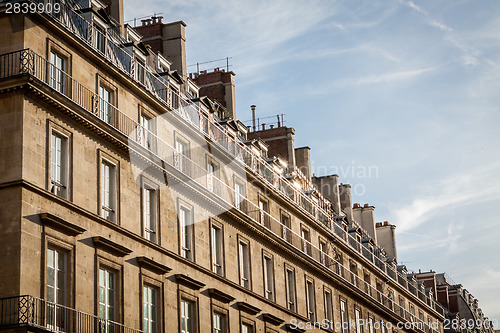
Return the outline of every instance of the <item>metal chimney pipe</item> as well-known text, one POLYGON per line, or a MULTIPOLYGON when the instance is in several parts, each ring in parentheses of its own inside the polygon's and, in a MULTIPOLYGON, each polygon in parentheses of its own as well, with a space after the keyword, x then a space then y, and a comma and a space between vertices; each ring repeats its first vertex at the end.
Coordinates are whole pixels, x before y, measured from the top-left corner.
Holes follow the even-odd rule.
POLYGON ((277 115, 277 126, 278 128, 282 126, 281 125, 280 115, 277 115))
POLYGON ((251 105, 252 115, 252 120, 253 130, 255 133, 256 129, 256 118, 255 111, 256 107, 255 105, 251 105))

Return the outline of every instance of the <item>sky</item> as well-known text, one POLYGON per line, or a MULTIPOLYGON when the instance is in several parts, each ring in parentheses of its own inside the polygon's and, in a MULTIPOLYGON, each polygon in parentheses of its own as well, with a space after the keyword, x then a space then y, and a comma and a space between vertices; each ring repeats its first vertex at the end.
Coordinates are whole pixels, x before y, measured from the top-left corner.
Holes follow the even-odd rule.
MULTIPOLYGON (((262 118, 284 113, 285 125, 296 129, 296 147, 310 146, 313 171, 316 175, 339 174, 341 182, 351 184, 354 203, 374 205, 377 221, 388 221, 397 226, 398 261, 412 270, 446 272, 455 283, 460 283, 477 298, 484 313, 492 320, 500 321, 500 230, 499 226, 500 190, 500 2, 493 0, 422 0, 347 1, 321 0, 240 0, 146 0, 139 2, 125 0, 125 20, 160 13, 166 23, 181 20, 186 23, 187 65, 230 57, 230 70, 235 71, 237 118, 243 121, 251 119, 250 105, 257 105, 257 116, 262 118)), ((226 65, 223 61, 201 65, 202 70, 226 65)), ((187 71, 194 72, 197 67, 191 66, 187 71)))

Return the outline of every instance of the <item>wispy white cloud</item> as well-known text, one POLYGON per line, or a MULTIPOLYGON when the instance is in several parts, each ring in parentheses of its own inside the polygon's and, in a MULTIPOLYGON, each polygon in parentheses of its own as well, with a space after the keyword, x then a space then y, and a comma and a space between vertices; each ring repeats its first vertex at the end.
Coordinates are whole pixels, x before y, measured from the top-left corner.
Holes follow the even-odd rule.
POLYGON ((469 205, 479 202, 486 202, 500 199, 500 177, 499 179, 500 167, 499 163, 490 165, 473 170, 466 174, 456 175, 426 188, 422 190, 412 202, 406 205, 393 208, 390 213, 393 221, 397 224, 399 232, 406 232, 415 229, 428 222, 435 216, 445 210, 450 210, 458 206, 469 205))
POLYGON ((411 70, 407 70, 403 71, 388 73, 377 75, 373 75, 356 79, 353 82, 354 85, 372 84, 375 83, 387 82, 405 80, 411 79, 422 74, 433 70, 432 66, 431 68, 427 68, 411 70))

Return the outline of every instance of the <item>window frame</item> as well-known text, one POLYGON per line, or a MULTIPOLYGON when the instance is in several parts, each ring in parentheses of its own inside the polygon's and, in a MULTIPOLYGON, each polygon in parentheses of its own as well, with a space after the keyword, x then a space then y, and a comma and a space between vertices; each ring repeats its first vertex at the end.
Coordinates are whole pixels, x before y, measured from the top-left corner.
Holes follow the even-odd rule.
POLYGON ((238 244, 237 249, 239 273, 239 285, 249 290, 252 290, 252 275, 251 258, 251 254, 250 241, 238 235, 238 244), (242 247, 241 246, 242 244, 246 246, 247 259, 246 268, 243 259, 245 258, 245 254, 241 252, 242 247), (243 275, 244 271, 248 274, 248 278, 246 279, 248 282, 248 286, 246 286, 244 281, 245 277, 243 275))
POLYGON ((65 62, 65 67, 63 70, 64 73, 70 77, 71 77, 72 73, 72 54, 66 50, 66 48, 49 38, 47 38, 47 42, 46 59, 48 59, 47 66, 47 72, 46 81, 52 88, 66 96, 71 97, 72 93, 70 83, 69 85, 70 80, 67 79, 63 73, 62 91, 57 90, 56 88, 51 86, 51 53, 54 53, 60 56, 65 62))
POLYGON ((317 317, 316 307, 315 286, 314 279, 306 275, 305 278, 305 283, 306 309, 307 313, 306 317, 312 322, 316 321, 317 317), (310 290, 309 285, 312 289, 310 290), (312 290, 312 294, 311 296, 311 292, 312 290))
POLYGON ((297 299, 296 282, 296 278, 295 269, 291 266, 287 264, 285 264, 284 270, 285 274, 285 278, 286 296, 287 307, 290 311, 297 312, 297 299), (288 272, 291 272, 292 281, 289 280, 288 272), (290 301, 290 297, 293 296, 293 299, 291 303, 290 301), (293 309, 291 308, 290 304, 293 304, 293 309), (292 289, 290 283, 290 281, 293 287, 292 289))
POLYGON ((355 321, 356 333, 363 333, 363 329, 362 325, 359 325, 360 322, 362 322, 362 309, 357 306, 356 305, 354 310, 355 316, 355 321))
POLYGON ((157 244, 161 244, 161 235, 160 231, 161 225, 159 217, 160 217, 160 193, 159 186, 153 182, 143 176, 141 178, 141 210, 142 232, 142 236, 146 239, 152 242, 157 244), (147 195, 149 191, 154 191, 153 195, 154 201, 154 207, 149 207, 150 213, 154 213, 154 216, 149 218, 150 228, 152 221, 154 227, 147 230, 146 225, 147 220, 146 217, 147 213, 146 211, 147 195), (154 234, 155 240, 147 237, 148 233, 150 234, 154 234))
POLYGON ((323 289, 324 301, 325 319, 329 321, 329 322, 333 322, 334 320, 333 307, 333 291, 325 286, 324 287, 323 289), (329 295, 329 300, 327 296, 327 295, 329 295))
POLYGON ((348 304, 346 299, 342 297, 339 297, 339 303, 340 317, 341 329, 341 333, 349 333, 350 326, 349 323, 348 308, 348 304))
POLYGON ((51 121, 48 122, 47 145, 47 190, 57 196, 67 200, 72 200, 72 183, 73 161, 72 133, 51 121), (65 188, 64 195, 55 194, 52 190, 52 136, 61 137, 64 141, 64 153, 62 154, 64 158, 64 162, 63 164, 64 168, 62 177, 64 182, 62 184, 65 188))
POLYGON ((286 212, 282 209, 280 209, 280 215, 281 231, 281 235, 282 239, 291 244, 292 242, 292 236, 291 215, 287 212, 286 212), (284 221, 288 221, 286 222, 284 224, 284 221))
POLYGON ((195 262, 195 234, 194 211, 194 207, 178 197, 177 208, 177 212, 179 248, 179 255, 188 260, 195 262), (183 226, 183 221, 181 221, 181 211, 184 211, 185 216, 189 218, 183 226), (188 239, 190 244, 185 244, 183 243, 185 239, 183 236, 187 234, 186 231, 190 233, 185 237, 188 239), (183 245, 191 245, 188 247, 183 245), (188 212, 188 214, 185 213, 188 212))
POLYGON ((99 150, 98 177, 99 188, 98 195, 99 198, 98 203, 98 215, 102 218, 116 224, 120 224, 120 208, 119 210, 120 202, 120 165, 118 160, 105 153, 101 150, 99 150), (104 179, 103 168, 103 164, 106 164, 114 170, 113 173, 112 182, 110 185, 110 192, 112 192, 112 198, 109 199, 113 203, 112 207, 106 207, 111 209, 113 213, 113 218, 105 218, 104 213, 103 205, 104 207, 103 185, 104 179))
POLYGON ((247 190, 246 183, 238 177, 235 175, 233 175, 233 189, 235 193, 234 198, 234 206, 238 209, 243 211, 246 212, 246 203, 245 201, 247 197, 247 190), (237 186, 241 189, 241 193, 237 191, 237 186), (236 192, 239 195, 239 196, 236 196, 236 192), (243 197, 244 198, 240 198, 240 196, 243 197))
POLYGON ((303 225, 301 225, 301 235, 300 233, 301 239, 301 244, 302 244, 301 248, 302 252, 309 256, 312 256, 312 248, 311 237, 311 233, 309 228, 303 225), (307 234, 307 238, 304 237, 305 232, 307 234))
POLYGON ((210 231, 211 266, 211 271, 221 276, 225 276, 225 262, 224 239, 224 228, 223 224, 215 221, 211 217, 209 225, 210 231), (214 236, 214 229, 217 229, 220 233, 220 244, 219 246, 215 243, 214 236), (221 252, 217 255, 218 254, 213 252, 217 247, 221 252), (220 273, 216 271, 216 265, 218 264, 220 267, 220 273), (219 256, 220 263, 215 263, 215 258, 219 256))
POLYGON ((199 333, 199 311, 198 307, 199 305, 198 301, 198 297, 188 294, 182 291, 179 291, 178 295, 178 332, 183 333, 199 333), (182 331, 182 304, 184 301, 192 306, 192 332, 186 331, 188 330, 182 331))
POLYGON ((230 329, 229 326, 229 311, 226 309, 220 307, 212 303, 211 306, 211 322, 212 332, 215 333, 228 333, 230 329), (216 332, 215 329, 215 316, 217 316, 221 317, 222 321, 221 320, 222 326, 221 330, 216 332))
POLYGON ((276 301, 275 278, 274 261, 274 256, 271 254, 264 251, 263 250, 262 257, 263 277, 263 281, 264 297, 272 302, 276 301), (271 268, 271 272, 269 272, 269 268, 271 268), (267 287, 271 287, 270 289, 267 287))

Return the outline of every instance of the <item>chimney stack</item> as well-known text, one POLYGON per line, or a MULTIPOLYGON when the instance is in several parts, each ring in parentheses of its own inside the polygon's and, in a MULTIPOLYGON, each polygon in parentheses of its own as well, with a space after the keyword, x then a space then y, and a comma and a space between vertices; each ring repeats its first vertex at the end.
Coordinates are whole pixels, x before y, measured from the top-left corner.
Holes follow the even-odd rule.
POLYGON ((251 105, 252 115, 252 124, 253 132, 257 131, 256 130, 256 115, 255 111, 256 109, 256 105, 251 105))
POLYGON ((297 168, 305 175, 308 180, 311 180, 311 171, 310 152, 310 148, 306 146, 306 147, 295 148, 295 160, 297 168))
POLYGON ((351 222, 352 224, 352 204, 351 189, 351 185, 349 184, 345 184, 341 183, 339 187, 340 201, 341 208, 345 213, 350 224, 351 222))
POLYGON ((334 212, 338 215, 340 212, 340 199, 339 190, 338 175, 334 174, 336 175, 331 175, 327 176, 317 177, 313 175, 312 179, 311 179, 313 183, 323 196, 328 199, 332 202, 334 212))

